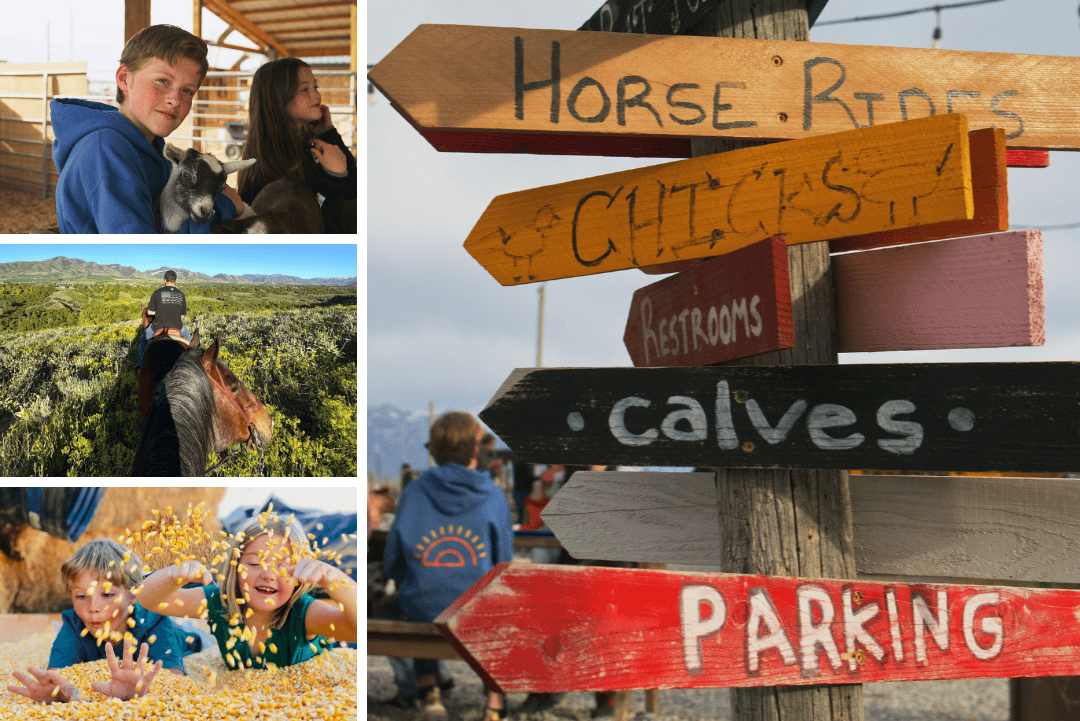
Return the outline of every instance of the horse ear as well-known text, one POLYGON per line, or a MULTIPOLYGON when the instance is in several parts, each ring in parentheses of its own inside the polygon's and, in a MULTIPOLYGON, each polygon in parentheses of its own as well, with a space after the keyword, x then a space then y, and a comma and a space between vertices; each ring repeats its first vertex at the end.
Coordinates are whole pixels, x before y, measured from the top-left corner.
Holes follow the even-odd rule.
POLYGON ((204 368, 208 371, 216 365, 218 352, 220 344, 217 336, 210 345, 203 353, 200 359, 200 361, 204 368))
POLYGON ((198 331, 194 331, 192 334, 192 338, 188 345, 188 349, 198 348, 200 344, 200 339, 198 331))

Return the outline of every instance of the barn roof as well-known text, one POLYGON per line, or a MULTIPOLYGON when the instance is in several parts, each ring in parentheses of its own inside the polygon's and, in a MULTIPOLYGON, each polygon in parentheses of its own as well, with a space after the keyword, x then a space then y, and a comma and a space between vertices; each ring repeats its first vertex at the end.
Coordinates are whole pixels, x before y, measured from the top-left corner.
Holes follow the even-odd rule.
POLYGON ((203 6, 255 43, 263 50, 272 49, 279 56, 305 57, 348 56, 353 54, 353 32, 352 18, 356 4, 355 0, 202 0, 203 6))

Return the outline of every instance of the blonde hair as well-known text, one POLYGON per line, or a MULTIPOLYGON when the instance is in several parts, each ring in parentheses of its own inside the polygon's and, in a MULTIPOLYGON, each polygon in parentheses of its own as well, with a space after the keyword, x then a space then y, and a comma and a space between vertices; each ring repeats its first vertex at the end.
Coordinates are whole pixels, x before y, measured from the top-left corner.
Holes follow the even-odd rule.
MULTIPOLYGON (((273 564, 277 558, 288 558, 294 563, 304 554, 310 554, 310 548, 303 530, 296 521, 285 521, 275 515, 268 518, 265 514, 253 519, 230 537, 222 564, 220 581, 221 599, 226 621, 231 625, 243 625, 244 614, 237 599, 241 597, 240 583, 242 576, 238 570, 240 560, 249 544, 260 536, 268 534, 283 539, 288 538, 292 543, 301 547, 301 554, 271 550, 269 558, 260 559, 262 563, 273 564), (240 619, 239 624, 233 624, 232 619, 240 619)), ((294 589, 287 602, 271 616, 271 628, 278 629, 283 626, 293 605, 300 596, 312 588, 312 584, 299 584, 294 589)))
POLYGON ((88 570, 103 578, 107 578, 115 585, 130 590, 143 581, 142 571, 143 563, 140 557, 128 548, 110 538, 103 538, 90 541, 78 549, 61 567, 61 573, 67 589, 70 593, 80 574, 88 570))
MULTIPOLYGON (((178 57, 185 57, 195 62, 200 67, 199 86, 209 69, 207 58, 208 51, 206 43, 200 38, 181 28, 166 24, 147 26, 137 33, 128 41, 123 50, 119 62, 134 74, 154 58, 161 59, 174 66, 178 57)), ((118 104, 123 103, 125 96, 122 90, 117 87, 116 100, 118 104)))

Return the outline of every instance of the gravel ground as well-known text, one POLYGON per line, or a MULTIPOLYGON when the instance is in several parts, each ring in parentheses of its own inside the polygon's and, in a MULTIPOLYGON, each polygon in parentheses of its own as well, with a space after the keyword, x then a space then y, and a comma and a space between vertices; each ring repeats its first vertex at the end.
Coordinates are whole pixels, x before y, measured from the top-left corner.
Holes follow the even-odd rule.
MULTIPOLYGON (((1009 721, 1009 681, 1001 679, 903 682, 866 684, 863 689, 866 721, 1009 721)), ((644 693, 635 691, 631 704, 634 721, 731 721, 728 689, 661 690, 659 715, 647 714, 644 710, 644 693)), ((480 680, 463 661, 446 661, 446 669, 455 679, 456 687, 443 698, 451 720, 479 721, 486 697, 480 680)), ((409 721, 407 712, 379 703, 393 697, 395 690, 391 668, 386 658, 369 656, 367 670, 367 721, 409 721)), ((547 712, 512 716, 515 721, 587 721, 594 706, 593 695, 588 693, 569 693, 557 706, 547 712)), ((508 694, 509 707, 513 709, 525 699, 525 694, 508 694)))
POLYGON ((38 228, 53 226, 57 224, 55 197, 41 198, 40 192, 28 192, 0 186, 0 234, 17 233, 38 228))

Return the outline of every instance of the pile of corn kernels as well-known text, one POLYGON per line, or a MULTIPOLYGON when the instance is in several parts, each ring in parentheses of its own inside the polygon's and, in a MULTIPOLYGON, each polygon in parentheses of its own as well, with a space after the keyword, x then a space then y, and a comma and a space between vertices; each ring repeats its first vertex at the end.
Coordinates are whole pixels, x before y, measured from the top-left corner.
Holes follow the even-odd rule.
MULTIPOLYGON (((0 720, 34 721, 38 719, 115 719, 125 721, 189 721, 212 719, 239 721, 249 719, 331 721, 357 718, 357 651, 349 648, 334 648, 302 664, 274 670, 227 670, 215 647, 185 658, 186 678, 164 670, 157 674, 148 693, 142 697, 123 702, 93 691, 90 686, 91 681, 109 682, 107 662, 103 660, 61 669, 61 675, 80 689, 80 700, 74 703, 39 704, 0 688, 0 720)), ((25 670, 30 664, 45 669, 54 634, 39 634, 15 643, 0 643, 0 673, 6 680, 3 685, 18 685, 11 675, 13 670, 25 670)))
MULTIPOLYGON (((73 703, 39 704, 6 690, 7 684, 18 685, 11 672, 32 666, 46 669, 54 634, 37 634, 13 643, 0 643, 0 692, 0 720, 72 719, 138 721, 179 721, 213 719, 236 721, 252 719, 330 721, 358 718, 357 650, 345 647, 328 649, 305 663, 283 668, 229 670, 216 646, 185 658, 186 677, 163 670, 157 674, 147 695, 123 702, 90 689, 91 681, 109 682, 109 671, 105 659, 60 670, 61 675, 80 690, 80 699, 73 703)), ((144 558, 143 574, 195 558, 213 569, 228 560, 223 552, 232 537, 222 531, 217 541, 202 529, 206 508, 201 503, 195 510, 189 507, 182 522, 168 508, 163 514, 153 510, 154 519, 146 521, 140 531, 124 534, 119 540, 144 558)), ((319 539, 309 535, 313 548, 307 550, 313 556, 332 563, 339 561, 335 555, 319 548, 319 539)), ((259 517, 265 520, 276 519, 271 508, 259 517)), ((242 637, 240 618, 236 618, 235 636, 242 637)), ((205 620, 205 601, 199 615, 205 620)))

